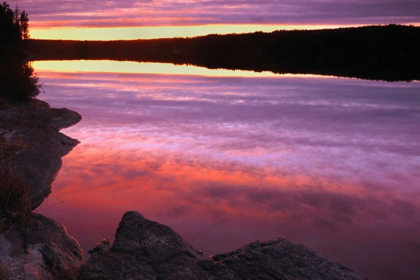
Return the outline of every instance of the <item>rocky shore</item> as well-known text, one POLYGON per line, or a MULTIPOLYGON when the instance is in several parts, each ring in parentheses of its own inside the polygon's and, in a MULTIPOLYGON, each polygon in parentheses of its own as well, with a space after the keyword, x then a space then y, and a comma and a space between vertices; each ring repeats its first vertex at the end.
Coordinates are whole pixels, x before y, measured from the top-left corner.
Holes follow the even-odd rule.
POLYGON ((90 252, 92 256, 82 267, 80 273, 80 279, 98 280, 103 279, 187 279, 221 279, 225 280, 256 279, 340 279, 353 280, 362 279, 347 268, 333 261, 302 245, 296 245, 284 239, 278 239, 265 242, 255 242, 234 251, 214 256, 209 256, 195 249, 169 227, 146 219, 137 212, 126 212, 121 221, 117 230, 114 243, 111 247, 109 240, 103 240, 90 252))
MULTIPOLYGON (((4 174, 12 174, 27 188, 28 206, 29 211, 37 208, 52 191, 52 184, 62 165, 62 158, 70 152, 79 142, 59 132, 59 130, 77 124, 82 118, 78 113, 65 109, 53 109, 46 103, 39 100, 31 100, 26 102, 12 105, 8 108, 0 110, 0 177, 0 185, 3 195, 7 194, 12 195, 17 192, 7 192, 6 188, 16 188, 4 174)), ((0 225, 3 231, 0 235, 0 278, 11 279, 75 279, 79 269, 83 262, 83 255, 78 242, 67 234, 65 228, 56 222, 41 215, 30 213, 23 213, 29 222, 14 221, 5 227, 0 225)), ((0 223, 4 223, 6 216, 13 216, 21 213, 3 213, 8 211, 2 201, 0 209, 0 223)), ((10 206, 15 211, 19 211, 10 206)))
POLYGON ((0 158, 0 167, 9 169, 14 174, 22 180, 29 188, 30 192, 29 196, 31 203, 33 209, 37 208, 51 192, 52 184, 62 165, 61 158, 68 154, 79 142, 59 132, 60 129, 66 128, 77 124, 82 118, 78 113, 65 109, 53 109, 45 102, 38 100, 30 100, 30 101, 14 105, 9 108, 4 110, 0 110, 0 147, 2 155, 0 158))
MULTIPOLYGON (((108 239, 101 240, 96 247, 89 251, 91 258, 83 264, 83 254, 77 241, 68 235, 64 227, 51 219, 38 214, 28 213, 28 223, 15 224, 0 233, 0 280, 11 279, 75 279, 88 280, 113 279, 117 280, 136 279, 232 279, 311 279, 315 280, 344 279, 363 279, 349 269, 300 244, 294 244, 282 238, 264 242, 257 241, 231 252, 213 256, 208 255, 195 249, 169 227, 147 219, 137 212, 126 212, 122 219, 116 232, 114 244, 108 239)), ((38 207, 51 192, 52 184, 62 164, 62 158, 70 152, 79 142, 62 134, 58 130, 77 124, 82 119, 79 114, 66 109, 51 109, 47 103, 37 100, 33 100, 24 104, 15 105, 7 109, 0 110, 0 168, 9 171, 20 180, 28 188, 29 208, 33 210, 38 207)), ((3 189, 8 186, 5 179, 0 177, 0 185, 3 189)), ((0 206, 0 224, 3 210, 0 206)))

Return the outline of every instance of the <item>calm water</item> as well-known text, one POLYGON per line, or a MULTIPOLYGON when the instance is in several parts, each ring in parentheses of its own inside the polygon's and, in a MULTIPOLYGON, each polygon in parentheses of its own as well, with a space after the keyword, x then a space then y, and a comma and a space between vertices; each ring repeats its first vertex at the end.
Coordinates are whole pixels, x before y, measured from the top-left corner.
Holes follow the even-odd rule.
POLYGON ((390 83, 328 77, 300 76, 283 76, 266 73, 215 71, 192 67, 105 61, 101 62, 38 62, 34 64, 46 90, 40 97, 55 107, 65 107, 82 113, 83 122, 62 132, 82 142, 64 160, 64 165, 54 184, 54 192, 38 211, 64 224, 71 235, 78 239, 85 252, 103 238, 113 237, 119 221, 126 210, 137 210, 148 218, 171 226, 196 248, 212 254, 234 249, 252 241, 284 237, 294 242, 303 243, 348 266, 361 275, 373 279, 420 279, 420 83, 390 83))

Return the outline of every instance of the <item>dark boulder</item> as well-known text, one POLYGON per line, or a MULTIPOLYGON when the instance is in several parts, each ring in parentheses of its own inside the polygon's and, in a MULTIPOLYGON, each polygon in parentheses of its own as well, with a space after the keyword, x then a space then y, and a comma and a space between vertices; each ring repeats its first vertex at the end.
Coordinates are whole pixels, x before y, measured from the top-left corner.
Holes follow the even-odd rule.
POLYGON ((319 280, 348 279, 363 279, 356 275, 349 269, 340 264, 333 261, 312 250, 301 244, 295 244, 283 238, 278 239, 264 242, 257 241, 231 252, 214 256, 211 258, 221 264, 225 265, 230 270, 234 271, 239 278, 237 279, 315 279, 319 280))
POLYGON ((95 252, 82 268, 80 276, 81 279, 211 279, 214 275, 221 274, 220 279, 234 279, 226 276, 230 272, 218 265, 202 253, 193 248, 175 232, 169 227, 146 219, 140 214, 136 212, 127 212, 123 217, 117 230, 115 242, 108 251, 97 250, 98 246, 102 248, 102 244, 97 245, 93 251, 95 252), (100 253, 96 253, 98 251, 103 251, 100 253))
POLYGON ((211 257, 194 249, 181 237, 169 227, 146 219, 140 214, 136 212, 126 212, 117 230, 114 244, 110 248, 107 242, 101 242, 93 251, 93 255, 81 269, 80 278, 88 280, 113 279, 192 279, 311 279, 316 280, 343 279, 355 280, 362 279, 347 268, 329 259, 302 245, 296 245, 284 239, 279 239, 266 242, 255 242, 235 251, 211 257))

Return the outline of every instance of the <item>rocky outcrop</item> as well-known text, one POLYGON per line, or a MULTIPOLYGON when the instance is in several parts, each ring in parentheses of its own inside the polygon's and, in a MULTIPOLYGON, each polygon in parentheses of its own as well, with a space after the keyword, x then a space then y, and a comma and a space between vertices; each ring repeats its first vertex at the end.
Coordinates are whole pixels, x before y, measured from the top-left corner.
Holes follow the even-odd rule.
POLYGON ((80 279, 90 280, 111 279, 130 279, 134 280, 159 279, 192 279, 248 279, 311 279, 315 280, 342 279, 357 280, 361 278, 347 268, 302 245, 296 245, 284 239, 278 239, 266 242, 255 242, 232 252, 214 256, 209 256, 193 248, 181 237, 169 227, 146 219, 140 214, 136 212, 126 212, 117 230, 114 244, 110 246, 109 240, 102 240, 95 249, 91 250, 92 256, 81 269, 80 279))
POLYGON ((9 198, 0 205, 0 278, 11 279, 47 280, 60 279, 76 279, 80 267, 83 263, 83 254, 77 241, 68 235, 64 227, 52 220, 41 215, 31 213, 51 192, 52 184, 62 164, 61 158, 70 152, 79 142, 62 134, 59 130, 73 125, 80 121, 81 117, 78 113, 65 109, 51 109, 47 103, 37 100, 31 100, 26 102, 12 105, 8 108, 0 110, 0 181, 1 193, 9 198))
POLYGON ((60 129, 69 127, 77 123, 81 120, 81 116, 77 113, 66 109, 51 109, 47 103, 37 100, 30 100, 30 101, 11 106, 11 108, 0 111, 0 168, 7 168, 17 177, 25 182, 30 189, 30 198, 33 209, 39 206, 47 196, 51 193, 52 183, 56 176, 62 165, 61 158, 69 153, 79 142, 59 132, 60 129))
POLYGON ((67 235, 65 228, 56 222, 46 217, 33 213, 29 225, 24 225, 16 226, 6 233, 0 234, 0 266, 7 271, 9 279, 42 280, 67 279, 76 279, 78 271, 83 262, 83 255, 79 245, 76 240, 67 235))

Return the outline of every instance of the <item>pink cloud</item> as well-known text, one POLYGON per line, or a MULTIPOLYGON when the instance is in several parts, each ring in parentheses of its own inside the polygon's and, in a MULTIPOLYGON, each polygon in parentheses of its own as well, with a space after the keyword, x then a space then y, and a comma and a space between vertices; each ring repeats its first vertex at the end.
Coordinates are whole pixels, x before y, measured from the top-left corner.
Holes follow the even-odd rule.
POLYGON ((185 25, 218 24, 328 24, 340 25, 361 24, 410 23, 420 23, 420 5, 419 1, 403 0, 394 1, 384 0, 354 1, 324 1, 318 0, 302 1, 277 1, 273 0, 259 1, 219 1, 215 0, 205 1, 122 1, 71 1, 67 0, 53 1, 9 1, 13 5, 18 4, 28 12, 33 23, 33 27, 82 26, 87 27, 128 26, 185 25))

